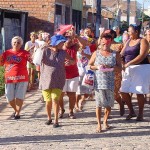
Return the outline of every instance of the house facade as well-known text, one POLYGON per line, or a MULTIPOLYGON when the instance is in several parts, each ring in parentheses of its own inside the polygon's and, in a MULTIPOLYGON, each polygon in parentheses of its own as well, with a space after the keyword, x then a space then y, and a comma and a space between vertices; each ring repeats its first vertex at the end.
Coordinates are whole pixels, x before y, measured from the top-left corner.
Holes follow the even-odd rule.
MULTIPOLYGON (((113 12, 115 13, 113 14, 117 16, 116 19, 120 22, 116 24, 119 24, 124 21, 127 21, 127 0, 120 0, 116 1, 106 0, 102 0, 102 6, 108 8, 113 12), (118 9, 119 7, 119 12, 120 10, 118 17, 117 14, 118 9)), ((138 18, 140 17, 141 9, 141 4, 136 0, 130 0, 130 13, 129 24, 138 23, 139 23, 138 18)))
POLYGON ((27 30, 28 28, 27 33, 28 36, 30 32, 34 31, 36 32, 40 30, 43 30, 50 33, 52 35, 60 23, 61 24, 68 24, 72 22, 72 0, 35 0, 17 1, 9 0, 3 1, 5 0, 0 0, 0 7, 2 8, 15 10, 20 11, 24 11, 28 12, 28 18, 27 23, 28 21, 27 30))

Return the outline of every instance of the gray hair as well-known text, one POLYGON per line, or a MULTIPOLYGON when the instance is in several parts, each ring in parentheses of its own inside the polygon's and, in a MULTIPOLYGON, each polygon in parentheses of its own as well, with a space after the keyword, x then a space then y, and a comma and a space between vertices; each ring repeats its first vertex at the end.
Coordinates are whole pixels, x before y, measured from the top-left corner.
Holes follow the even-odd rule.
POLYGON ((17 39, 20 43, 21 47, 23 44, 23 40, 20 36, 16 36, 12 38, 11 43, 12 45, 13 43, 13 41, 17 39))

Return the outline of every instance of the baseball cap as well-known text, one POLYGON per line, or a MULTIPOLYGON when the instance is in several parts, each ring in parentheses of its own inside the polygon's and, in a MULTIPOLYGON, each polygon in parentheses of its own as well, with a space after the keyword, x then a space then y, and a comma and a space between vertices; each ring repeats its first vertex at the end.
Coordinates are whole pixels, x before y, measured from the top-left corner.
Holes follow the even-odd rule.
POLYGON ((68 41, 67 40, 64 36, 60 35, 55 35, 51 37, 51 43, 50 44, 51 46, 55 46, 62 42, 68 41))

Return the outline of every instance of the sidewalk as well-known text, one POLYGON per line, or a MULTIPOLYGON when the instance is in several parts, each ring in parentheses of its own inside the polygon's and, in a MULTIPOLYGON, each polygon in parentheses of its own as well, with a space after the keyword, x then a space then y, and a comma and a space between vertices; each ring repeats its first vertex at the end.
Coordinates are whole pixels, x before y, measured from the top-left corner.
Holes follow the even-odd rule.
MULTIPOLYGON (((75 150, 84 150, 82 149, 91 150, 150 150, 150 105, 148 104, 145 105, 145 111, 144 109, 145 118, 143 122, 136 122, 135 119, 126 122, 125 118, 128 113, 127 108, 124 117, 120 117, 119 114, 118 105, 116 104, 112 111, 111 117, 113 117, 109 121, 113 129, 100 133, 96 133, 96 128, 95 105, 95 101, 87 101, 84 107, 83 112, 76 113, 77 119, 72 120, 68 118, 68 101, 66 96, 65 99, 65 103, 66 111, 63 119, 60 119, 61 128, 54 129, 52 125, 48 126, 44 124, 46 120, 45 108, 45 104, 40 102, 41 95, 41 91, 35 91, 27 93, 26 98, 22 111, 21 120, 14 120, 11 116, 13 112, 6 102, 5 98, 3 97, 0 98, 0 150, 59 150, 68 150, 66 149, 75 150)), ((134 104, 137 102, 135 100, 134 104)))

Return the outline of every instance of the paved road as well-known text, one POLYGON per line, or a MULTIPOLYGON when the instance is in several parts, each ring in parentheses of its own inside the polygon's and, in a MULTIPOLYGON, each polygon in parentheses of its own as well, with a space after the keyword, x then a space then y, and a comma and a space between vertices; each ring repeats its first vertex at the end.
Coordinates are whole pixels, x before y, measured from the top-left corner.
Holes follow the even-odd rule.
MULTIPOLYGON (((124 117, 120 117, 117 104, 116 103, 114 107, 112 113, 112 119, 109 120, 113 128, 110 130, 99 133, 94 132, 96 128, 95 107, 95 101, 87 101, 84 108, 84 112, 76 113, 77 119, 72 120, 67 117, 67 113, 68 105, 67 98, 65 98, 65 103, 66 109, 65 118, 60 120, 61 127, 57 129, 53 129, 52 125, 47 126, 43 123, 46 121, 45 109, 44 104, 40 102, 41 95, 40 91, 35 91, 27 94, 25 102, 22 113, 21 119, 17 121, 11 118, 12 110, 7 104, 3 96, 0 100, 0 150, 50 150, 68 150, 66 149, 75 150, 83 150, 81 149, 91 150, 150 150, 150 105, 148 104, 145 105, 145 120, 142 122, 137 122, 134 120, 128 121, 128 122, 124 119, 127 114, 127 109, 124 117)), ((136 109, 136 103, 134 103, 135 107, 136 109)))

